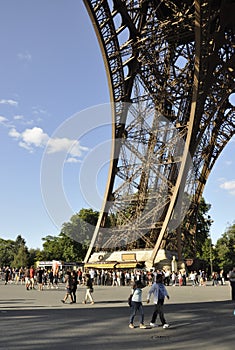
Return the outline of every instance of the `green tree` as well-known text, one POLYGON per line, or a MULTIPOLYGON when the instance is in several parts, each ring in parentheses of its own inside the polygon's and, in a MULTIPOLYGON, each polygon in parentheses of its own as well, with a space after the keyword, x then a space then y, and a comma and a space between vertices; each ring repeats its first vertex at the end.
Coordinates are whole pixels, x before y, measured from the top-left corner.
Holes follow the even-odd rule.
POLYGON ((60 235, 63 238, 67 248, 67 253, 69 250, 68 248, 73 240, 73 247, 80 259, 83 259, 86 253, 96 225, 98 219, 99 213, 94 211, 91 209, 81 209, 79 213, 73 215, 69 222, 63 224, 62 229, 60 235), (72 241, 65 240, 65 236, 70 238, 72 241))
POLYGON ((12 262, 11 261, 11 266, 16 268, 25 267, 29 266, 29 254, 28 249, 25 245, 21 244, 18 248, 17 253, 14 254, 14 258, 12 262))
POLYGON ((12 262, 11 263, 12 267, 16 267, 18 268, 22 266, 22 267, 29 266, 29 254, 25 239, 20 235, 18 235, 15 241, 14 248, 14 258, 12 262))
POLYGON ((52 260, 54 259, 64 261, 82 261, 84 258, 87 250, 95 228, 98 219, 99 213, 90 209, 81 209, 79 213, 74 214, 71 218, 70 221, 63 224, 59 236, 46 236, 43 240, 43 251, 38 254, 37 259, 40 255, 41 260, 52 260))
POLYGON ((24 238, 20 235, 18 235, 15 241, 15 250, 17 251, 19 247, 24 246, 26 246, 26 242, 24 238))
POLYGON ((235 224, 231 224, 227 229, 220 239, 217 240, 215 247, 217 255, 216 261, 220 269, 224 269, 227 273, 234 265, 235 267, 235 224))
POLYGON ((83 260, 85 256, 87 250, 95 228, 98 219, 99 213, 90 209, 81 209, 79 213, 73 215, 68 223, 64 223, 61 231, 60 236, 63 240, 65 249, 64 250, 64 258, 67 259, 70 255, 71 259, 77 257, 77 260, 83 260))
POLYGON ((61 233, 60 234, 60 242, 62 249, 63 247, 63 252, 61 260, 64 261, 70 262, 77 261, 82 261, 84 258, 83 247, 81 243, 77 242, 73 239, 63 232, 61 233))
POLYGON ((11 264, 14 258, 15 250, 15 242, 12 240, 5 240, 0 238, 0 266, 11 266, 11 264))
POLYGON ((49 261, 54 259, 57 260, 61 260, 63 251, 60 244, 60 239, 61 238, 54 236, 49 235, 44 238, 41 239, 44 241, 43 246, 43 250, 40 255, 40 259, 39 257, 37 254, 38 260, 49 260, 49 261))
POLYGON ((41 257, 41 250, 39 248, 35 249, 31 248, 30 250, 29 248, 29 260, 28 258, 29 262, 28 265, 30 266, 34 266, 36 261, 38 260, 42 260, 41 257), (38 258, 39 257, 41 258, 38 258))
POLYGON ((196 233, 194 237, 189 233, 190 229, 186 229, 186 225, 184 223, 182 228, 183 238, 184 243, 183 246, 184 258, 194 258, 196 253, 196 258, 202 258, 203 254, 205 257, 206 248, 208 241, 210 229, 212 222, 210 215, 207 214, 210 209, 211 205, 205 202, 204 198, 202 198, 198 209, 196 227, 196 233))
POLYGON ((211 273, 218 270, 218 267, 216 263, 216 258, 217 256, 215 248, 212 242, 211 238, 207 238, 202 246, 202 252, 200 258, 206 262, 206 267, 210 272, 211 273))
POLYGON ((208 215, 208 213, 209 209, 210 211, 211 205, 205 202, 204 198, 202 198, 199 207, 198 215, 197 219, 196 238, 196 253, 198 258, 201 258, 203 254, 204 246, 206 244, 209 237, 210 229, 212 222, 210 215, 208 215))

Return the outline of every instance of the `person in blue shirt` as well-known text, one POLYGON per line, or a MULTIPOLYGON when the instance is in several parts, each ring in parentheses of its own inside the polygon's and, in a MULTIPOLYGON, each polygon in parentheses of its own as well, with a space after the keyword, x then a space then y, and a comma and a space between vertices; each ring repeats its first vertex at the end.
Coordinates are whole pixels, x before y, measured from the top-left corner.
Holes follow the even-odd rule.
POLYGON ((151 302, 150 301, 151 296, 153 293, 154 303, 154 310, 152 316, 152 318, 150 324, 151 327, 157 327, 156 321, 158 314, 163 327, 164 328, 168 328, 169 326, 165 319, 163 306, 164 304, 165 297, 169 298, 168 292, 167 292, 166 288, 163 283, 163 278, 162 274, 157 274, 156 278, 156 282, 154 282, 152 286, 151 286, 147 296, 147 303, 151 302))
POLYGON ((133 286, 132 294, 131 307, 131 311, 129 324, 129 328, 135 328, 134 323, 134 319, 136 315, 137 311, 139 311, 140 317, 140 323, 139 327, 145 329, 146 327, 144 324, 144 312, 142 302, 142 288, 144 287, 141 281, 137 280, 133 286))

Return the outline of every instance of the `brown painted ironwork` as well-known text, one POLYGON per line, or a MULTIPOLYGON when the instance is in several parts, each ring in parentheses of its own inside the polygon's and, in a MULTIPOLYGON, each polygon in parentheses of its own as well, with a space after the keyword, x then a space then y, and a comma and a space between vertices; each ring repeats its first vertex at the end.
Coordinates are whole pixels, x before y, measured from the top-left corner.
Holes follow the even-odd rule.
POLYGON ((235 111, 231 99, 235 86, 235 2, 231 0, 195 1, 185 0, 84 0, 99 41, 105 64, 113 109, 113 146, 109 176, 103 207, 85 261, 86 263, 93 251, 119 249, 148 248, 152 249, 151 264, 160 248, 168 248, 177 250, 180 258, 183 243, 180 231, 180 224, 184 217, 193 240, 196 231, 197 211, 208 177, 218 157, 235 132, 235 111), (108 219, 113 218, 112 228, 108 219))

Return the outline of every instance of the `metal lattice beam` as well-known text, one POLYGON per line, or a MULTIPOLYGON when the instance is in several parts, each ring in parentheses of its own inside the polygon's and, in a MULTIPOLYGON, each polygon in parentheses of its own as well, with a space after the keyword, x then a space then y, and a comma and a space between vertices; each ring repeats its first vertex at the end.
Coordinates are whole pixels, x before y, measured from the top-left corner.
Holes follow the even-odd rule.
MULTIPOLYGON (((235 89, 235 2, 227 0, 208 1, 138 0, 84 0, 98 37, 103 55, 109 83, 111 102, 113 102, 114 140, 113 155, 104 203, 85 261, 87 261, 93 249, 115 249, 119 247, 129 249, 141 247, 153 249, 151 260, 153 262, 160 247, 166 247, 172 237, 177 236, 176 229, 186 213, 187 222, 195 221, 197 209, 209 174, 218 157, 235 132, 235 111, 228 99, 235 89), (107 217, 115 218, 112 228, 107 228, 107 217)), ((180 241, 176 239, 177 250, 180 241)))

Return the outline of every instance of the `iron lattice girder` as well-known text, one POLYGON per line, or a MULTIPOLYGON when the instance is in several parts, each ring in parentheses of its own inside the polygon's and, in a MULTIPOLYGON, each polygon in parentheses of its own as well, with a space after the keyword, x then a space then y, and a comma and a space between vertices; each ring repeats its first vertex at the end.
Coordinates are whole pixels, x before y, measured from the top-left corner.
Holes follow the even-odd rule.
POLYGON ((107 186, 107 197, 86 258, 87 261, 93 247, 117 246, 120 236, 128 244, 133 242, 133 231, 149 246, 154 247, 153 261, 164 236, 169 228, 173 229, 177 214, 182 218, 188 205, 187 201, 188 197, 193 203, 189 211, 189 219, 194 217, 208 177, 217 158, 234 133, 235 128, 234 107, 228 99, 235 89, 235 50, 235 4, 230 0, 207 1, 113 0, 83 0, 90 15, 100 43, 106 67, 114 113, 115 137, 114 155, 111 161, 110 180, 107 186), (101 229, 105 224, 105 217, 113 213, 118 224, 106 233, 101 229), (191 167, 189 163, 188 150, 192 159, 191 167))

